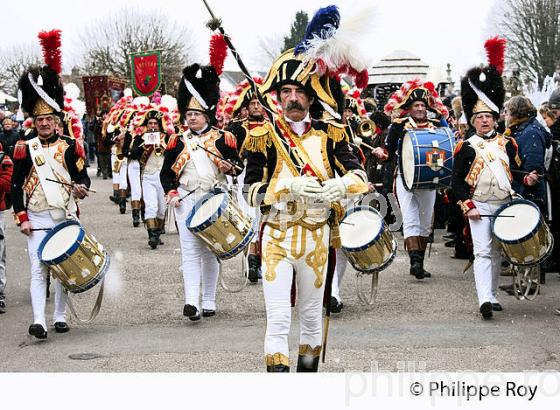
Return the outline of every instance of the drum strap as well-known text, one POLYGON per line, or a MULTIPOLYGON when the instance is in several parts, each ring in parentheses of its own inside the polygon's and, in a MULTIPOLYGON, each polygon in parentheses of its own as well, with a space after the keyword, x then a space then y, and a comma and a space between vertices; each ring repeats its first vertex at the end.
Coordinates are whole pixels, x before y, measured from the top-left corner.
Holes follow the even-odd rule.
POLYGON ((503 161, 509 164, 509 159, 506 153, 496 145, 489 143, 482 138, 476 135, 474 135, 468 139, 470 144, 477 154, 481 156, 486 166, 488 167, 495 177, 498 183, 499 188, 504 191, 511 191, 511 183, 502 164, 503 161))
MULTIPOLYGON (((36 170, 37 175, 44 192, 48 204, 55 208, 65 209, 65 205, 61 190, 63 186, 49 181, 46 179, 59 180, 55 175, 55 171, 52 166, 52 161, 57 162, 43 149, 40 138, 36 137, 28 141, 29 148, 31 157, 36 170)), ((60 176, 64 177, 69 174, 64 169, 65 173, 60 176)), ((71 181, 63 181, 68 183, 71 181)))
POLYGON ((103 298, 104 288, 104 279, 100 285, 100 289, 95 303, 88 319, 81 319, 78 315, 76 311, 68 290, 64 288, 64 291, 67 295, 67 302, 69 309, 72 314, 79 322, 84 323, 91 323, 97 316, 100 310, 103 298))

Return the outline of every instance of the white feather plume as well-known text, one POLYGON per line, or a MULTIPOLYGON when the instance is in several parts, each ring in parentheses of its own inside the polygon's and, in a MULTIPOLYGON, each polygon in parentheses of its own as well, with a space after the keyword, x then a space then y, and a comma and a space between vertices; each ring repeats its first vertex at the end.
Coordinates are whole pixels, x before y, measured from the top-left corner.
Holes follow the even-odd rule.
POLYGON ((306 59, 312 60, 319 59, 323 60, 330 71, 335 71, 341 66, 345 64, 349 65, 358 71, 361 71, 368 68, 368 59, 357 45, 366 38, 372 27, 372 22, 375 15, 373 7, 368 7, 358 10, 353 10, 353 14, 342 14, 339 28, 336 30, 332 29, 332 34, 323 39, 317 36, 307 41, 309 48, 305 51, 306 59))
POLYGON ((64 84, 65 97, 70 99, 72 100, 76 100, 79 98, 80 94, 80 90, 76 84, 74 83, 69 83, 65 85, 64 84))
POLYGON ((160 105, 161 105, 167 108, 170 112, 176 110, 177 108, 177 102, 176 98, 170 95, 164 94, 161 98, 161 100, 160 105))
POLYGON ((148 106, 150 103, 150 101, 148 97, 146 96, 138 96, 140 97, 135 97, 132 102, 134 104, 138 106, 143 105, 148 106))

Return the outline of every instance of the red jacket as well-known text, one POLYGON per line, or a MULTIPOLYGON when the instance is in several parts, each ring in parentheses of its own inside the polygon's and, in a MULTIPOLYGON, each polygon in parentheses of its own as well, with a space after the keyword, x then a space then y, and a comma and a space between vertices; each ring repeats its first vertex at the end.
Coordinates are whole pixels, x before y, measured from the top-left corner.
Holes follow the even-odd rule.
POLYGON ((13 163, 10 157, 5 152, 4 154, 2 146, 0 143, 0 155, 1 159, 0 166, 0 212, 7 209, 6 199, 6 195, 9 195, 11 190, 11 181, 13 170, 13 163))

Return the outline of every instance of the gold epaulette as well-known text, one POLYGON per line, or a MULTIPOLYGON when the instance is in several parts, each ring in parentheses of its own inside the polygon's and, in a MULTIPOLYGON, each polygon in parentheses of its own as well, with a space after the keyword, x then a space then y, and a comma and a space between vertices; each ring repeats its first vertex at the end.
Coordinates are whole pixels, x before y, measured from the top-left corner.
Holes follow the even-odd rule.
POLYGON ((340 123, 333 121, 328 121, 327 133, 329 137, 335 142, 339 142, 343 140, 349 140, 348 134, 346 132, 346 126, 340 123))
POLYGON ((172 134, 169 138, 166 146, 166 150, 171 150, 175 148, 177 144, 178 136, 178 134, 172 134))
POLYGON ((458 141, 455 147, 454 151, 453 156, 457 155, 461 149, 463 144, 464 144, 464 140, 459 140, 461 141, 458 141))
POLYGON ((266 154, 266 149, 272 145, 271 132, 273 132, 268 124, 262 126, 256 127, 250 130, 249 133, 244 142, 241 150, 246 150, 250 152, 260 152, 266 154))
POLYGON ((409 118, 408 117, 404 117, 402 118, 396 118, 392 120, 392 123, 397 124, 401 124, 408 121, 409 118))

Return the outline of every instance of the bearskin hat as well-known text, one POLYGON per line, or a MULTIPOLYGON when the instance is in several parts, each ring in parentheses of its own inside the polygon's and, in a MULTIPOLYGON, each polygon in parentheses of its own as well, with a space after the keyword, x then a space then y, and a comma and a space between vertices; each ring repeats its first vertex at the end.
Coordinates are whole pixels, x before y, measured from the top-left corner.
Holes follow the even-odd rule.
POLYGON ((21 108, 31 116, 43 115, 47 114, 56 113, 62 115, 62 110, 64 106, 64 90, 58 73, 47 66, 40 67, 34 66, 28 68, 19 79, 18 86, 21 91, 21 108))
POLYGON ((180 82, 177 97, 177 104, 181 117, 181 121, 184 121, 186 111, 198 111, 206 114, 211 125, 215 124, 216 120, 215 115, 220 96, 219 83, 219 78, 214 67, 210 65, 206 66, 201 66, 198 64, 193 64, 183 69, 183 75, 180 82))
POLYGON ((492 113, 497 119, 504 104, 505 96, 505 90, 502 77, 506 39, 495 37, 484 42, 488 57, 488 66, 471 68, 466 74, 461 81, 461 97, 463 109, 467 119, 470 123, 474 114, 484 112, 492 113))
POLYGON ((20 107, 31 116, 45 115, 54 113, 61 115, 64 108, 64 90, 61 80, 59 76, 62 68, 61 53, 61 31, 57 29, 49 31, 42 31, 38 35, 42 48, 45 65, 41 67, 35 66, 29 67, 21 76, 18 83, 19 90, 21 91, 20 107))

